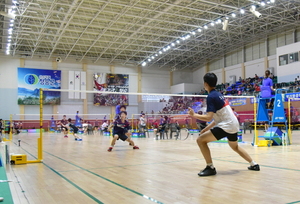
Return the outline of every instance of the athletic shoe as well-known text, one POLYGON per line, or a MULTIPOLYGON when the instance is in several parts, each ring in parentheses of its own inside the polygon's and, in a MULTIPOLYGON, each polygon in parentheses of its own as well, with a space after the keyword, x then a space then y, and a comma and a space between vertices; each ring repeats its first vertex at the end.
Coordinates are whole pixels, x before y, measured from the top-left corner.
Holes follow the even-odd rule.
POLYGON ((217 173, 215 168, 212 169, 210 166, 206 166, 206 168, 198 173, 199 176, 207 176, 216 175, 216 173, 217 173))
POLYGON ((257 163, 256 165, 248 167, 248 170, 260 171, 260 167, 257 163))
POLYGON ((134 146, 133 149, 139 149, 139 147, 138 146, 134 146))
POLYGON ((82 139, 80 138, 78 138, 77 141, 82 141, 82 139))
POLYGON ((79 139, 75 138, 76 141, 79 139))
POLYGON ((67 134, 66 136, 65 134, 64 138, 68 138, 67 134))
POLYGON ((107 151, 110 152, 112 151, 113 147, 109 147, 107 151))

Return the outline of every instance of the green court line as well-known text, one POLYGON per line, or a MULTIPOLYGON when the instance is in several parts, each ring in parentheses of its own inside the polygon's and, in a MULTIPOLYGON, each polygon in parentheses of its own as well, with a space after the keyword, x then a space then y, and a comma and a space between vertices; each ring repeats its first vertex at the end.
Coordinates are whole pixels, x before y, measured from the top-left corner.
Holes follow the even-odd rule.
MULTIPOLYGON (((203 157, 202 159, 198 159, 182 160, 178 160, 162 162, 147 163, 132 165, 127 165, 113 166, 97 168, 90 168, 90 170, 106 169, 119 167, 123 167, 140 166, 153 165, 162 164, 173 163, 182 162, 197 161, 204 160, 203 157)), ((232 156, 218 157, 212 159, 214 160, 218 160, 223 161, 234 162, 236 161, 222 160, 220 159, 222 158, 226 158, 231 157, 229 158, 236 157, 240 158, 240 156, 238 155, 233 156, 232 154, 232 156)), ((277 153, 275 152, 267 152, 269 153, 259 154, 251 154, 254 155, 263 155, 277 153)), ((295 171, 300 171, 300 170, 295 169, 281 168, 283 169, 295 171)), ((280 167, 275 167, 264 165, 259 165, 262 166, 273 168, 277 168, 280 169, 280 167)), ((66 172, 79 171, 77 170, 69 170, 65 171, 58 171, 61 172, 66 172)), ((237 162, 235 163, 240 163, 245 164, 245 162, 237 162)))
POLYGON ((93 196, 83 189, 77 185, 61 174, 46 164, 44 163, 42 163, 55 173, 67 181, 72 185, 85 194, 97 203, 102 204, 104 203, 102 202, 93 196))
MULTIPOLYGON (((147 163, 132 165, 131 165, 113 166, 97 168, 92 168, 89 170, 106 169, 120 167, 120 168, 123 167, 140 166, 153 165, 162 164, 173 163, 182 162, 199 161, 204 159, 202 158, 203 159, 198 159, 182 160, 178 160, 162 162, 147 163)), ((238 155, 235 156, 231 156, 219 157, 213 158, 213 160, 225 161, 229 162, 245 164, 245 162, 238 162, 227 160, 223 160, 220 158, 226 158, 231 157, 229 158, 236 157, 240 158, 240 156, 238 155)), ((264 165, 259 165, 261 166, 273 168, 288 170, 295 171, 300 171, 300 170, 296 169, 292 169, 286 168, 276 167, 264 165)), ((272 154, 275 152, 267 152, 269 153, 259 154, 252 154, 255 155, 261 155, 272 154)), ((60 172, 64 172, 79 171, 77 170, 69 170, 65 171, 58 171, 60 172)))
MULTIPOLYGON (((134 193, 147 199, 156 203, 163 204, 163 203, 145 195, 134 190, 117 183, 113 181, 95 173, 87 169, 81 167, 68 161, 61 158, 46 151, 43 151, 46 153, 61 160, 74 166, 90 173, 105 180, 118 186, 134 193)), ((149 165, 158 164, 171 163, 182 162, 186 161, 190 161, 203 160, 201 159, 194 159, 190 160, 185 160, 173 161, 154 163, 144 164, 132 165, 116 166, 112 167, 94 168, 97 169, 103 169, 107 168, 124 167, 130 166, 149 165)), ((245 162, 240 162, 227 160, 221 159, 220 158, 233 157, 231 156, 227 156, 225 157, 218 157, 213 159, 216 160, 235 163, 245 164, 245 162)), ((265 165, 260 165, 260 166, 272 168, 277 169, 289 170, 294 171, 300 171, 300 170, 296 169, 292 169, 286 168, 277 167, 265 165)), ((272 154, 269 152, 265 154, 272 154)), ((59 171, 62 172, 68 172, 66 171, 59 171)), ((296 203, 300 202, 300 201, 296 201, 296 203)), ((257 155, 262 155, 260 154, 254 154, 257 155)), ((26 143, 29 145, 31 144, 26 143)))
MULTIPOLYGON (((95 168, 90 168, 90 170, 106 169, 120 167, 120 168, 123 167, 141 166, 150 165, 162 164, 171 163, 184 162, 193 161, 204 160, 202 159, 193 159, 189 160, 180 160, 174 161, 162 162, 146 163, 141 164, 129 165, 112 166, 107 167, 95 168)), ((67 171, 58 171, 61 172, 65 172, 74 171, 78 171, 76 170, 69 170, 67 171)), ((45 152, 49 154, 51 153, 45 152)))
POLYGON ((286 204, 291 204, 300 203, 300 201, 297 201, 288 203, 286 204))
MULTIPOLYGON (((143 197, 143 198, 147 198, 146 199, 159 204, 163 204, 163 203, 148 196, 138 192, 134 190, 122 185, 115 182, 109 179, 95 173, 89 170, 79 166, 61 158, 46 151, 42 151, 65 162, 70 164, 74 166, 90 173, 107 181, 114 184, 131 192, 143 197)), ((43 164, 49 168, 57 174, 61 176, 61 177, 65 179, 69 182, 74 186, 83 192, 90 197, 90 196, 94 197, 88 193, 75 184, 71 181, 65 177, 55 170, 44 163, 43 164)), ((32 156, 37 159, 37 158, 30 153, 28 151, 21 147, 21 148, 32 156)), ((98 200, 101 204, 102 202, 98 200)), ((29 145, 28 143, 25 144, 29 145)), ((15 144, 17 145, 16 142, 15 144)), ((96 197, 95 199, 97 200, 96 197)))
MULTIPOLYGON (((13 203, 13 200, 9 184, 8 182, 1 182, 0 185, 0 197, 3 197, 4 199, 1 203, 5 204, 9 204, 13 203)), ((6 166, 6 165, 5 161, 3 161, 0 153, 0 158, 2 165, 1 167, 0 165, 0 180, 4 180, 7 181, 6 166)))
MULTIPOLYGON (((61 174, 57 171, 52 168, 48 165, 43 162, 42 163, 42 164, 49 168, 51 170, 58 175, 64 179, 72 185, 82 192, 97 203, 100 204, 105 204, 99 200, 80 187, 70 180, 61 174)), ((37 157, 36 157, 29 152, 23 148, 22 147, 20 147, 34 158, 37 159, 37 157)), ((16 142, 15 144, 17 145, 16 142)))
MULTIPOLYGON (((294 171, 300 171, 300 169, 294 169, 279 167, 277 167, 265 165, 258 164, 263 167, 267 167, 277 169, 287 170, 294 171)), ((228 160, 218 159, 212 159, 215 160, 222 161, 235 163, 244 164, 246 163, 244 162, 232 161, 228 160)))
POLYGON ((148 196, 138 192, 134 190, 120 184, 102 176, 93 172, 89 170, 72 163, 66 160, 61 158, 46 151, 43 151, 46 153, 61 160, 74 166, 83 170, 92 174, 109 182, 118 186, 119 187, 123 188, 131 192, 143 197, 143 198, 147 198, 145 199, 152 201, 156 203, 163 204, 163 203, 148 196))

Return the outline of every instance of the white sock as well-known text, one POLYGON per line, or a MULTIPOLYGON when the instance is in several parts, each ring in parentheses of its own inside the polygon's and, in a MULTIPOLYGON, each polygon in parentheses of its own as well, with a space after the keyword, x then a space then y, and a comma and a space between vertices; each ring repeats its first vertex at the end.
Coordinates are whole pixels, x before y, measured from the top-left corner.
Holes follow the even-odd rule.
POLYGON ((251 161, 250 164, 252 166, 253 166, 258 164, 254 161, 251 161))
POLYGON ((212 169, 216 168, 215 167, 214 168, 213 163, 208 163, 207 166, 208 166, 212 169))

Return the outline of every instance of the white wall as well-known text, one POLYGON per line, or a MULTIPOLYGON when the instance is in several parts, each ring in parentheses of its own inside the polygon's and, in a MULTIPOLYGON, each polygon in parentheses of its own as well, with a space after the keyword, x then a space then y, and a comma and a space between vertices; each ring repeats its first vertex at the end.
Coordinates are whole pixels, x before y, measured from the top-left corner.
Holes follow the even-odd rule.
POLYGON ((183 83, 179 84, 178 84, 171 86, 171 93, 174 94, 191 94, 195 93, 200 92, 201 88, 201 85, 199 84, 183 83))
POLYGON ((165 70, 156 70, 144 68, 142 70, 142 78, 141 82, 142 86, 142 93, 165 93, 169 94, 171 90, 170 89, 170 72, 165 70))
POLYGON ((173 85, 184 83, 193 83, 192 78, 193 80, 193 76, 191 71, 174 71, 173 73, 172 71, 173 77, 173 85))
POLYGON ((223 83, 223 79, 222 74, 222 72, 223 74, 222 69, 216 69, 218 70, 209 71, 212 72, 216 75, 218 80, 217 83, 218 84, 219 84, 223 83))
POLYGON ((178 84, 171 86, 171 94, 179 94, 184 93, 184 84, 182 83, 180 84, 178 84))
POLYGON ((278 76, 277 69, 277 62, 276 58, 277 60, 277 55, 271 55, 273 56, 269 56, 268 59, 268 64, 269 66, 267 67, 273 67, 274 69, 274 73, 273 74, 274 76, 278 76))
MULTIPOLYGON (((256 74, 259 76, 264 76, 265 66, 264 62, 264 58, 260 58, 262 59, 258 59, 247 62, 244 63, 245 67, 245 76, 246 78, 250 77, 253 78, 256 74)), ((236 76, 236 80, 238 80, 241 75, 242 77, 242 64, 236 64, 236 65, 225 67, 225 82, 223 83, 228 83, 230 82, 230 78, 231 74, 236 76)), ((198 83, 200 82, 202 88, 203 81, 203 77, 205 74, 205 67, 201 68, 193 71, 192 75, 193 77, 193 81, 194 83, 198 83)), ((268 67, 274 67, 274 72, 273 74, 277 76, 277 64, 276 55, 273 55, 268 57, 268 67)), ((215 73, 218 78, 218 83, 216 84, 221 84, 223 76, 222 75, 222 69, 218 69, 216 70, 208 71, 215 73)))
MULTIPOLYGON (((241 70, 241 64, 236 64, 238 65, 235 65, 228 67, 225 68, 225 82, 230 82, 230 76, 236 76, 236 80, 238 80, 242 73, 241 70)), ((220 81, 220 82, 217 83, 220 84, 221 81, 222 80, 217 80, 220 81)), ((219 75, 218 78, 220 77, 219 75)))
POLYGON ((184 89, 184 94, 188 94, 199 93, 201 90, 201 86, 202 85, 198 84, 184 83, 184 87, 185 91, 184 89))
POLYGON ((260 58, 262 59, 258 59, 247 62, 244 63, 245 67, 245 77, 248 78, 248 77, 253 78, 255 75, 256 74, 259 76, 264 76, 265 68, 264 62, 264 58, 260 58))
MULTIPOLYGON (((20 107, 17 103, 17 91, 18 86, 17 75, 17 68, 20 67, 20 58, 4 57, 0 56, 0 112, 0 118, 8 119, 10 114, 20 114, 20 107)), ((142 78, 141 82, 142 88, 142 92, 149 93, 170 93, 170 72, 167 70, 152 69, 142 68, 142 78)), ((83 99, 68 99, 68 93, 61 92, 61 104, 57 106, 57 112, 60 114, 67 114, 67 117, 71 117, 75 116, 76 112, 83 113, 83 99)), ((138 69, 134 66, 125 66, 115 65, 114 69, 114 73, 121 74, 129 74, 129 92, 138 92, 138 69)), ((65 61, 67 62, 58 63, 58 70, 62 71, 61 89, 68 89, 68 70, 83 71, 83 64, 73 61, 65 61)), ((87 64, 87 90, 93 90, 93 74, 96 72, 110 73, 110 66, 107 64, 87 64)), ((93 94, 87 94, 87 98, 88 114, 111 114, 111 107, 103 107, 105 106, 98 107, 93 105, 93 94)), ((25 59, 25 68, 52 69, 52 61, 33 59, 25 59)), ((139 108, 138 97, 132 94, 129 98, 129 105, 127 110, 129 115, 140 112, 139 108)), ((24 109, 26 114, 39 114, 39 106, 30 106, 26 105, 24 109)), ((50 106, 44 106, 44 114, 53 114, 53 107, 49 105, 50 106)), ((91 116, 85 119, 96 118, 96 116, 91 116)), ((34 118, 26 116, 26 119, 34 118)), ((50 118, 52 116, 46 116, 50 118)))
POLYGON ((300 62, 295 62, 290 64, 279 66, 279 56, 292 53, 297 52, 299 53, 300 49, 300 42, 296 43, 295 43, 277 48, 277 68, 278 78, 278 82, 285 82, 294 81, 297 76, 299 76, 300 70, 300 62))
POLYGON ((201 90, 204 86, 203 85, 203 77, 205 74, 205 67, 201 67, 201 68, 196 70, 192 72, 192 79, 194 80, 192 80, 194 84, 200 84, 201 90))
POLYGON ((0 58, 0 118, 4 119, 8 119, 10 114, 17 113, 21 112, 20 111, 19 107, 17 104, 17 92, 18 92, 16 84, 17 84, 17 67, 19 67, 20 63, 19 59, 17 59, 5 60, 4 58, 0 58))

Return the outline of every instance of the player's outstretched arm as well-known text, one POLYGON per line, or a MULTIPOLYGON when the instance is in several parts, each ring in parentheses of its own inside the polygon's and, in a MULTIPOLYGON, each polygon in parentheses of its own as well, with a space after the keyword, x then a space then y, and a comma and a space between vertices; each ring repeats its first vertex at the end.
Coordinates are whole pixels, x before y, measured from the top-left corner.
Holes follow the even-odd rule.
POLYGON ((190 116, 200 120, 209 122, 210 121, 213 119, 213 114, 215 113, 211 112, 207 112, 206 115, 200 115, 195 113, 193 109, 189 107, 188 113, 190 116))

